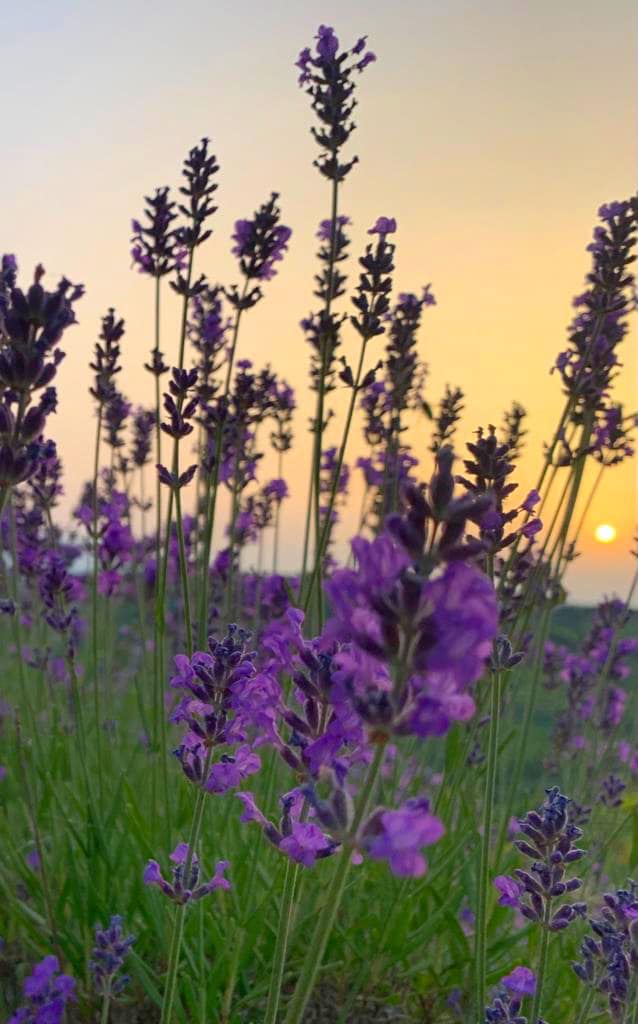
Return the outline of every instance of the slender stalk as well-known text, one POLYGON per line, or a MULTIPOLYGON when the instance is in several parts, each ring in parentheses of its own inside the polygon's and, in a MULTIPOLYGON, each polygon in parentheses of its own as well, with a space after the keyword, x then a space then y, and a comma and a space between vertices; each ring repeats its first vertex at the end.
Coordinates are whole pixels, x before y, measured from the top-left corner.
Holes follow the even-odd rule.
MULTIPOLYGON (((596 344, 604 324, 608 310, 602 310, 597 315, 587 347, 581 362, 580 367, 573 382, 551 443, 546 450, 545 457, 539 478, 535 489, 541 494, 546 476, 553 464, 554 453, 570 417, 576 405, 580 392, 580 386, 585 376, 589 357, 596 344)), ((505 574, 509 569, 516 555, 521 536, 519 532, 510 548, 509 556, 505 568, 505 574)), ((532 516, 529 512, 526 521, 532 516)))
POLYGON ((582 531, 584 524, 600 485, 606 465, 602 462, 590 491, 586 500, 573 537, 572 543, 576 543, 582 531))
POLYGON ((581 438, 581 443, 576 463, 574 468, 572 485, 564 518, 561 531, 555 542, 551 552, 549 560, 551 565, 557 553, 556 565, 559 564, 564 552, 567 537, 573 516, 581 485, 586 462, 587 451, 593 426, 593 412, 588 411, 585 417, 581 438))
POLYGON ((487 908, 490 879, 490 846, 492 825, 493 821, 497 771, 498 739, 500 715, 502 675, 499 671, 492 676, 491 699, 491 706, 483 813, 483 833, 481 838, 476 925, 475 957, 476 961, 476 1010, 477 1020, 481 1019, 486 1003, 487 945, 487 908))
MULTIPOLYGON (((319 629, 322 624, 322 603, 323 599, 321 582, 322 568, 320 563, 321 497, 320 479, 325 407, 327 362, 328 352, 328 338, 322 338, 321 367, 317 400, 317 414, 315 424, 315 442, 313 456, 313 486, 315 545, 315 570, 312 577, 317 579, 316 593, 318 604, 319 629)), ((330 318, 333 296, 333 288, 338 228, 337 222, 338 210, 338 181, 335 177, 332 182, 331 199, 331 213, 330 256, 324 309, 327 322, 330 318)), ((308 593, 312 594, 312 582, 308 593)))
MULTIPOLYGON (((273 574, 277 573, 279 550, 280 523, 281 513, 281 502, 277 501, 275 512, 274 532, 273 543, 273 574)), ((278 452, 278 478, 282 480, 283 472, 283 452, 278 452)))
POLYGON ((36 803, 30 782, 31 775, 25 762, 23 755, 22 736, 19 716, 16 712, 15 726, 16 732, 16 749, 18 766, 22 775, 22 782, 24 786, 29 817, 39 861, 40 875, 47 923, 52 942, 59 954, 60 951, 59 939, 56 927, 50 888, 48 865, 44 852, 37 814, 36 803))
POLYGON ((193 635, 190 606, 188 571, 183 525, 181 499, 180 489, 178 486, 175 491, 176 521, 179 555, 179 564, 184 612, 184 624, 186 635, 186 644, 188 656, 191 657, 193 652, 193 635))
MULTIPOLYGON (((162 763, 162 772, 166 810, 167 845, 170 845, 171 823, 171 803, 168 779, 166 718, 163 706, 164 679, 165 675, 166 591, 170 538, 174 502, 178 509, 176 528, 178 536, 180 575, 183 592, 184 611, 189 653, 192 649, 192 628, 190 622, 190 608, 180 499, 178 489, 169 491, 165 532, 163 560, 161 548, 161 512, 160 505, 161 483, 157 475, 158 512, 156 546, 155 641, 154 660, 155 690, 155 714, 159 716, 160 734, 159 752, 162 763)), ((194 250, 190 249, 183 300, 179 344, 178 363, 181 370, 183 365, 190 285, 192 278, 194 259, 194 250)), ((161 434, 159 377, 156 375, 156 403, 157 463, 161 464, 161 434)), ((179 466, 179 439, 174 437, 172 471, 177 477, 179 466)), ((156 348, 159 344, 159 311, 156 315, 156 348)), ((156 303, 159 303, 159 291, 156 291, 156 303)), ((181 412, 183 399, 177 404, 181 412)))
MULTIPOLYGON (((587 1024, 590 1012, 596 993, 596 984, 590 986, 584 1001, 583 1002, 576 1018, 575 1019, 574 1024, 587 1024)), ((634 1024, 638 1024, 638 1018, 634 1017, 634 1024)))
MULTIPOLYGON (((159 598, 158 593, 161 563, 162 496, 160 480, 156 470, 155 521, 155 618, 153 660, 153 748, 159 752, 161 758, 165 761, 165 744, 160 742, 160 732, 164 734, 161 725, 163 718, 162 695, 162 680, 160 658, 160 649, 161 637, 158 622, 158 608, 159 598)), ((155 373, 155 457, 156 465, 161 464, 161 394, 159 373, 155 373)), ((154 356, 158 359, 160 350, 160 316, 161 280, 158 275, 155 279, 154 312, 155 333, 154 356)))
POLYGON ((299 865, 287 858, 280 908, 278 927, 266 1009, 264 1020, 264 1024, 275 1024, 277 1019, 289 938, 294 913, 296 888, 299 872, 299 865))
MULTIPOLYGON (((176 907, 172 932, 167 973, 166 987, 162 1004, 160 1024, 170 1024, 172 1016, 177 986, 177 978, 187 904, 183 903, 176 907)), ((205 789, 200 786, 197 793, 188 843, 189 850, 184 870, 184 878, 189 877, 195 850, 198 842, 202 824, 206 794, 205 789)), ((204 769, 203 777, 207 778, 213 752, 209 750, 204 769)))
POLYGON ((539 1019, 541 1009, 543 990, 547 966, 549 942, 550 933, 549 928, 549 922, 551 914, 551 899, 547 897, 542 925, 542 932, 540 952, 536 980, 536 986, 530 1019, 535 1022, 539 1019))
POLYGON ((220 1016, 220 1020, 221 1024, 229 1024, 232 1002, 235 989, 240 959, 245 937, 244 929, 238 925, 233 932, 233 953, 230 965, 227 982, 222 1001, 220 1016))
POLYGON ((362 790, 359 797, 349 838, 345 843, 340 855, 311 939, 285 1018, 285 1024, 300 1024, 320 970, 326 948, 341 902, 350 868, 353 842, 368 811, 384 758, 385 746, 380 743, 377 747, 362 790))
POLYGON ((525 762, 525 759, 544 661, 545 645, 548 630, 551 611, 551 607, 544 607, 536 639, 536 655, 531 682, 528 691, 522 729, 517 744, 514 765, 511 771, 509 790, 501 830, 496 859, 498 864, 502 853, 507 833, 507 826, 513 812, 525 762))
POLYGON ((310 545, 312 518, 314 483, 314 465, 311 461, 310 470, 310 477, 308 487, 308 496, 305 522, 303 548, 302 563, 300 578, 299 595, 299 601, 301 601, 304 589, 307 572, 307 567, 310 545))
MULTIPOLYGON (((216 506, 219 484, 220 463, 223 443, 223 422, 217 429, 215 458, 213 469, 213 477, 210 487, 202 547, 201 581, 199 595, 198 622, 198 644, 202 648, 206 640, 209 585, 209 568, 213 534, 214 530, 216 506)), ((242 311, 241 301, 237 310, 233 330, 223 398, 225 404, 229 395, 242 311)), ((245 279, 241 300, 243 300, 247 292, 249 281, 245 279)))
POLYGON ((11 627, 17 655, 16 659, 20 689, 20 699, 26 711, 29 729, 34 739, 40 763, 42 763, 42 745, 41 730, 37 728, 34 708, 27 683, 24 658, 22 656, 23 642, 22 623, 21 618, 22 614, 19 583, 19 563, 17 547, 17 535, 14 505, 10 494, 9 514, 10 550, 12 570, 10 580, 11 594, 15 607, 15 612, 11 617, 11 627))
POLYGON ((332 517, 351 426, 353 418, 362 375, 368 338, 364 338, 362 342, 357 370, 352 390, 336 467, 333 478, 328 506, 324 516, 323 525, 316 547, 314 565, 304 604, 304 611, 308 610, 312 597, 314 585, 321 589, 322 564, 329 540, 332 524, 332 517))
POLYGON ((91 635, 92 668, 93 676, 93 700, 95 724, 95 738, 98 773, 98 790, 101 808, 103 804, 103 787, 102 744, 98 640, 98 577, 99 573, 98 550, 98 483, 101 436, 103 420, 103 404, 101 401, 98 408, 94 455, 93 476, 92 538, 93 569, 91 584, 91 614, 92 618, 91 635))
MULTIPOLYGON (((155 416, 156 438, 156 463, 161 465, 161 395, 159 374, 155 374, 155 416)), ((157 476, 156 483, 156 533, 155 540, 156 562, 156 573, 159 571, 162 517, 161 484, 157 476)), ((155 278, 155 336, 154 353, 159 355, 160 349, 160 276, 155 278)))
POLYGON ((100 1024, 108 1024, 111 997, 110 984, 106 988, 103 999, 100 1018, 100 1024))
MULTIPOLYGON (((239 498, 241 487, 241 480, 238 480, 239 470, 239 452, 235 459, 233 478, 232 498, 230 524, 228 577, 226 587, 226 620, 231 621, 234 605, 235 573, 235 526, 239 509, 239 498)), ((239 559, 240 553, 239 549, 237 556, 239 559)))

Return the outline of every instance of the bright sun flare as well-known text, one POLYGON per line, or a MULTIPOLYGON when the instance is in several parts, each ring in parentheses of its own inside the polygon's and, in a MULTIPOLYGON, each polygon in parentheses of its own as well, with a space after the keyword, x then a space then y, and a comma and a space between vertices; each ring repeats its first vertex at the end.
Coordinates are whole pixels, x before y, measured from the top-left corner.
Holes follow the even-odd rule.
POLYGON ((615 527, 609 524, 599 524, 595 530, 595 537, 598 542, 605 544, 613 542, 616 538, 617 534, 615 527))

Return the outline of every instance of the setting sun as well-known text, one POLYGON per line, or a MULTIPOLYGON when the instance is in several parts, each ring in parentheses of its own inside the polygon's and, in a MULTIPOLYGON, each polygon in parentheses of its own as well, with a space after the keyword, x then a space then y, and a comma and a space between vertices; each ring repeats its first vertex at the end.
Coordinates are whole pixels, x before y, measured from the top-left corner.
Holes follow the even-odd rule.
POLYGON ((613 542, 616 538, 617 534, 616 528, 609 524, 601 524, 596 527, 594 535, 597 541, 601 543, 606 544, 613 542))

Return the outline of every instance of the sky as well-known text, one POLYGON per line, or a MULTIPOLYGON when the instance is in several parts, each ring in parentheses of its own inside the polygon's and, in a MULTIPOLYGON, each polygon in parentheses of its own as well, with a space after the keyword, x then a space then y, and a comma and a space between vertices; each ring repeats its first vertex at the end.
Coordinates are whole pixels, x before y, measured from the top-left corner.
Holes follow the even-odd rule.
MULTIPOLYGON (((550 372, 588 266, 586 248, 600 203, 627 196, 636 188, 636 35, 638 12, 633 0, 615 0, 606 6, 589 0, 483 0, 479 3, 428 0, 292 2, 191 0, 182 8, 170 2, 2 2, 0 61, 6 83, 0 209, 3 250, 16 253, 25 277, 40 260, 54 280, 63 273, 87 286, 59 376, 61 400, 53 431, 65 463, 67 492, 59 511, 64 521, 91 469, 94 417, 88 393, 90 360, 101 317, 111 304, 127 321, 121 385, 133 401, 151 404, 152 380, 142 367, 152 344, 152 283, 130 269, 130 217, 140 214, 143 195, 162 185, 176 185, 185 153, 204 135, 209 136, 221 166, 213 237, 198 253, 198 270, 226 284, 237 279, 229 241, 235 219, 247 216, 276 189, 280 194, 284 221, 294 229, 289 254, 261 303, 243 323, 239 354, 274 366, 300 391, 296 449, 283 466, 292 491, 284 517, 282 564, 292 570, 299 562, 308 460, 307 350, 298 323, 312 308, 316 223, 329 215, 329 187, 312 166, 316 153, 307 98, 297 86, 293 62, 321 23, 332 24, 345 45, 366 33, 379 60, 358 81, 357 127, 348 149, 361 158, 343 189, 342 210, 353 219, 353 255, 364 251, 367 228, 381 215, 397 217, 396 289, 415 291, 430 281, 438 303, 426 316, 419 348, 429 367, 428 399, 436 405, 447 381, 467 392, 460 441, 469 440, 477 426, 499 421, 514 398, 529 411, 529 436, 520 468, 520 491, 526 493, 539 475, 543 442, 552 435, 562 404, 559 382, 550 372)), ((628 552, 636 525, 637 487, 634 463, 607 472, 583 526, 582 551, 567 579, 573 601, 588 603, 611 591, 625 593, 633 567, 628 552), (603 547, 592 536, 599 523, 615 525, 618 540, 603 547)), ((616 396, 632 410, 638 407, 636 329, 625 343, 616 396)), ((165 296, 162 346, 170 360, 177 349, 178 300, 165 296)), ((342 523, 342 543, 356 531, 358 482, 342 523)), ((410 438, 425 453, 429 435, 422 425, 410 438)), ((354 357, 356 340, 350 336, 344 351, 354 357)), ((357 434, 350 456, 363 453, 357 434)))

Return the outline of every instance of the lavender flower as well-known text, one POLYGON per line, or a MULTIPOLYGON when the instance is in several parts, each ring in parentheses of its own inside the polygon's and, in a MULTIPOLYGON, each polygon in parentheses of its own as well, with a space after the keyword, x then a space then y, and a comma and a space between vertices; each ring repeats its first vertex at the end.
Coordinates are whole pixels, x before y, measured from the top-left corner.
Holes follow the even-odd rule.
POLYGON ((331 27, 320 25, 316 37, 315 53, 308 47, 302 50, 295 65, 300 69, 299 84, 311 98, 311 104, 319 122, 319 127, 311 129, 313 137, 321 149, 321 154, 314 163, 322 175, 335 182, 343 181, 357 161, 357 156, 348 161, 341 160, 341 149, 348 141, 355 127, 352 117, 356 103, 354 97, 355 85, 353 79, 355 72, 361 72, 377 58, 366 47, 366 37, 360 38, 350 50, 339 53, 339 41, 331 27))
POLYGON ((634 304, 632 291, 634 279, 628 268, 634 259, 633 252, 636 242, 637 200, 631 200, 603 205, 598 211, 601 222, 594 230, 594 238, 588 249, 592 257, 592 268, 587 277, 587 290, 573 301, 578 311, 569 329, 569 346, 558 357, 555 367, 561 375, 565 391, 573 398, 572 422, 579 423, 585 410, 594 412, 606 406, 610 385, 619 364, 616 350, 628 330, 627 317, 634 304))
POLYGON ((624 1020, 632 982, 638 978, 638 901, 636 897, 636 883, 630 880, 628 889, 622 889, 604 894, 600 916, 592 918, 588 921, 593 934, 583 938, 580 949, 581 959, 572 963, 573 970, 582 982, 606 995, 612 1021, 620 1023, 624 1020))
POLYGON ((147 463, 151 452, 153 431, 155 424, 155 415, 153 411, 138 407, 135 411, 133 417, 133 436, 131 454, 132 462, 139 468, 144 467, 147 463))
POLYGON ((179 229, 179 241, 186 249, 191 250, 200 245, 209 238, 212 233, 210 229, 204 230, 204 224, 216 211, 217 207, 212 203, 212 198, 218 186, 214 179, 219 167, 216 157, 209 152, 209 139, 204 137, 199 144, 193 147, 185 160, 182 173, 187 182, 179 190, 184 199, 178 206, 178 210, 187 219, 187 224, 179 229))
POLYGON ((439 406, 438 412, 435 418, 435 430, 430 449, 435 455, 443 447, 449 445, 452 441, 463 410, 463 402, 465 395, 460 388, 452 388, 446 384, 445 392, 439 406))
POLYGON ((503 432, 505 443, 507 446, 510 459, 516 460, 520 456, 523 445, 523 440, 527 433, 523 426, 527 413, 523 406, 515 401, 509 410, 504 413, 503 420, 503 432))
POLYGON ((300 791, 283 796, 280 801, 282 812, 278 827, 273 824, 265 817, 256 804, 253 794, 240 791, 236 795, 242 802, 244 809, 239 820, 243 822, 257 822, 269 842, 292 860, 308 868, 313 867, 317 859, 322 859, 334 853, 340 845, 323 832, 316 824, 300 820, 302 800, 300 791))
POLYGON ((60 343, 66 330, 77 322, 73 306, 84 293, 83 285, 74 286, 65 277, 51 293, 43 287, 44 267, 37 266, 33 283, 25 293, 17 287, 14 262, 10 274, 4 274, 2 301, 0 305, 0 338, 2 342, 0 353, 0 487, 3 502, 9 488, 26 480, 32 475, 47 449, 42 438, 48 416, 57 408, 57 390, 51 386, 64 355, 60 343))
POLYGON ((90 392, 100 405, 108 403, 114 393, 114 377, 121 371, 120 358, 120 347, 119 343, 124 334, 124 320, 116 318, 115 309, 111 308, 103 318, 99 339, 96 343, 94 361, 89 365, 95 374, 95 382, 90 392))
POLYGON ((131 254, 132 259, 139 272, 158 278, 167 275, 183 264, 184 251, 179 244, 179 231, 172 225, 177 216, 175 202, 170 199, 168 186, 156 189, 154 195, 145 197, 146 206, 144 210, 145 223, 137 218, 132 221, 133 232, 131 254))
POLYGON ((57 957, 48 955, 37 965, 26 979, 23 987, 25 1002, 9 1019, 8 1024, 62 1024, 67 1003, 75 1000, 76 985, 73 978, 60 972, 60 966, 57 957))
POLYGON ((116 997, 123 991, 130 979, 127 975, 120 974, 127 955, 135 940, 133 935, 124 936, 122 927, 123 919, 119 914, 111 917, 109 926, 103 930, 99 924, 95 930, 95 945, 92 951, 89 967, 96 991, 103 995, 107 994, 116 997))
POLYGON ((397 810, 378 809, 363 827, 361 837, 361 842, 370 857, 377 860, 387 860, 392 873, 400 877, 421 877, 427 871, 427 864, 421 848, 437 843, 446 831, 440 819, 430 812, 429 801, 425 799, 412 799, 397 810))
MULTIPOLYGON (((240 269, 247 285, 253 280, 262 281, 271 279, 277 274, 276 263, 282 261, 293 230, 280 223, 280 210, 277 205, 278 193, 273 192, 269 200, 258 209, 252 219, 236 220, 233 236, 234 245, 231 253, 239 258, 240 269)), ((257 286, 241 298, 236 288, 226 292, 227 298, 235 308, 248 308, 256 304, 262 296, 261 288, 257 286)))
POLYGON ((515 869, 516 880, 501 876, 495 882, 501 894, 500 903, 519 908, 527 919, 540 924, 550 931, 560 931, 566 928, 579 916, 584 916, 586 908, 582 902, 565 902, 556 909, 555 901, 581 889, 582 881, 578 878, 565 879, 566 869, 585 855, 585 851, 576 846, 576 841, 583 835, 582 830, 568 820, 567 809, 569 800, 555 787, 547 790, 547 799, 539 811, 531 811, 519 821, 519 830, 525 837, 514 844, 521 853, 532 861, 529 870, 515 869))
POLYGON ((371 542, 359 538, 352 545, 359 564, 358 570, 338 569, 326 586, 334 613, 329 632, 352 646, 339 656, 343 686, 350 702, 365 722, 401 734, 411 733, 421 737, 444 734, 454 720, 468 720, 475 706, 467 689, 481 676, 495 633, 497 610, 492 585, 474 568, 457 561, 449 565, 440 577, 430 580, 410 571, 410 555, 387 531, 371 542), (395 662, 397 657, 403 658, 398 679, 391 685, 383 662, 395 662))
MULTIPOLYGON (((536 978, 533 971, 525 967, 520 966, 513 969, 511 973, 503 977, 492 1002, 485 1012, 485 1024, 527 1024, 528 1018, 520 1014, 523 998, 534 995, 536 988, 536 978)), ((544 1024, 539 1018, 537 1024, 544 1024)))
POLYGON ((199 900, 219 888, 227 890, 232 886, 223 875, 230 865, 228 861, 217 861, 214 875, 207 883, 199 884, 200 871, 198 858, 194 852, 190 859, 188 877, 184 877, 189 860, 189 849, 188 844, 181 842, 169 856, 173 865, 172 872, 172 882, 165 881, 158 862, 154 860, 149 860, 143 874, 143 880, 146 885, 159 887, 168 898, 179 905, 199 900))

